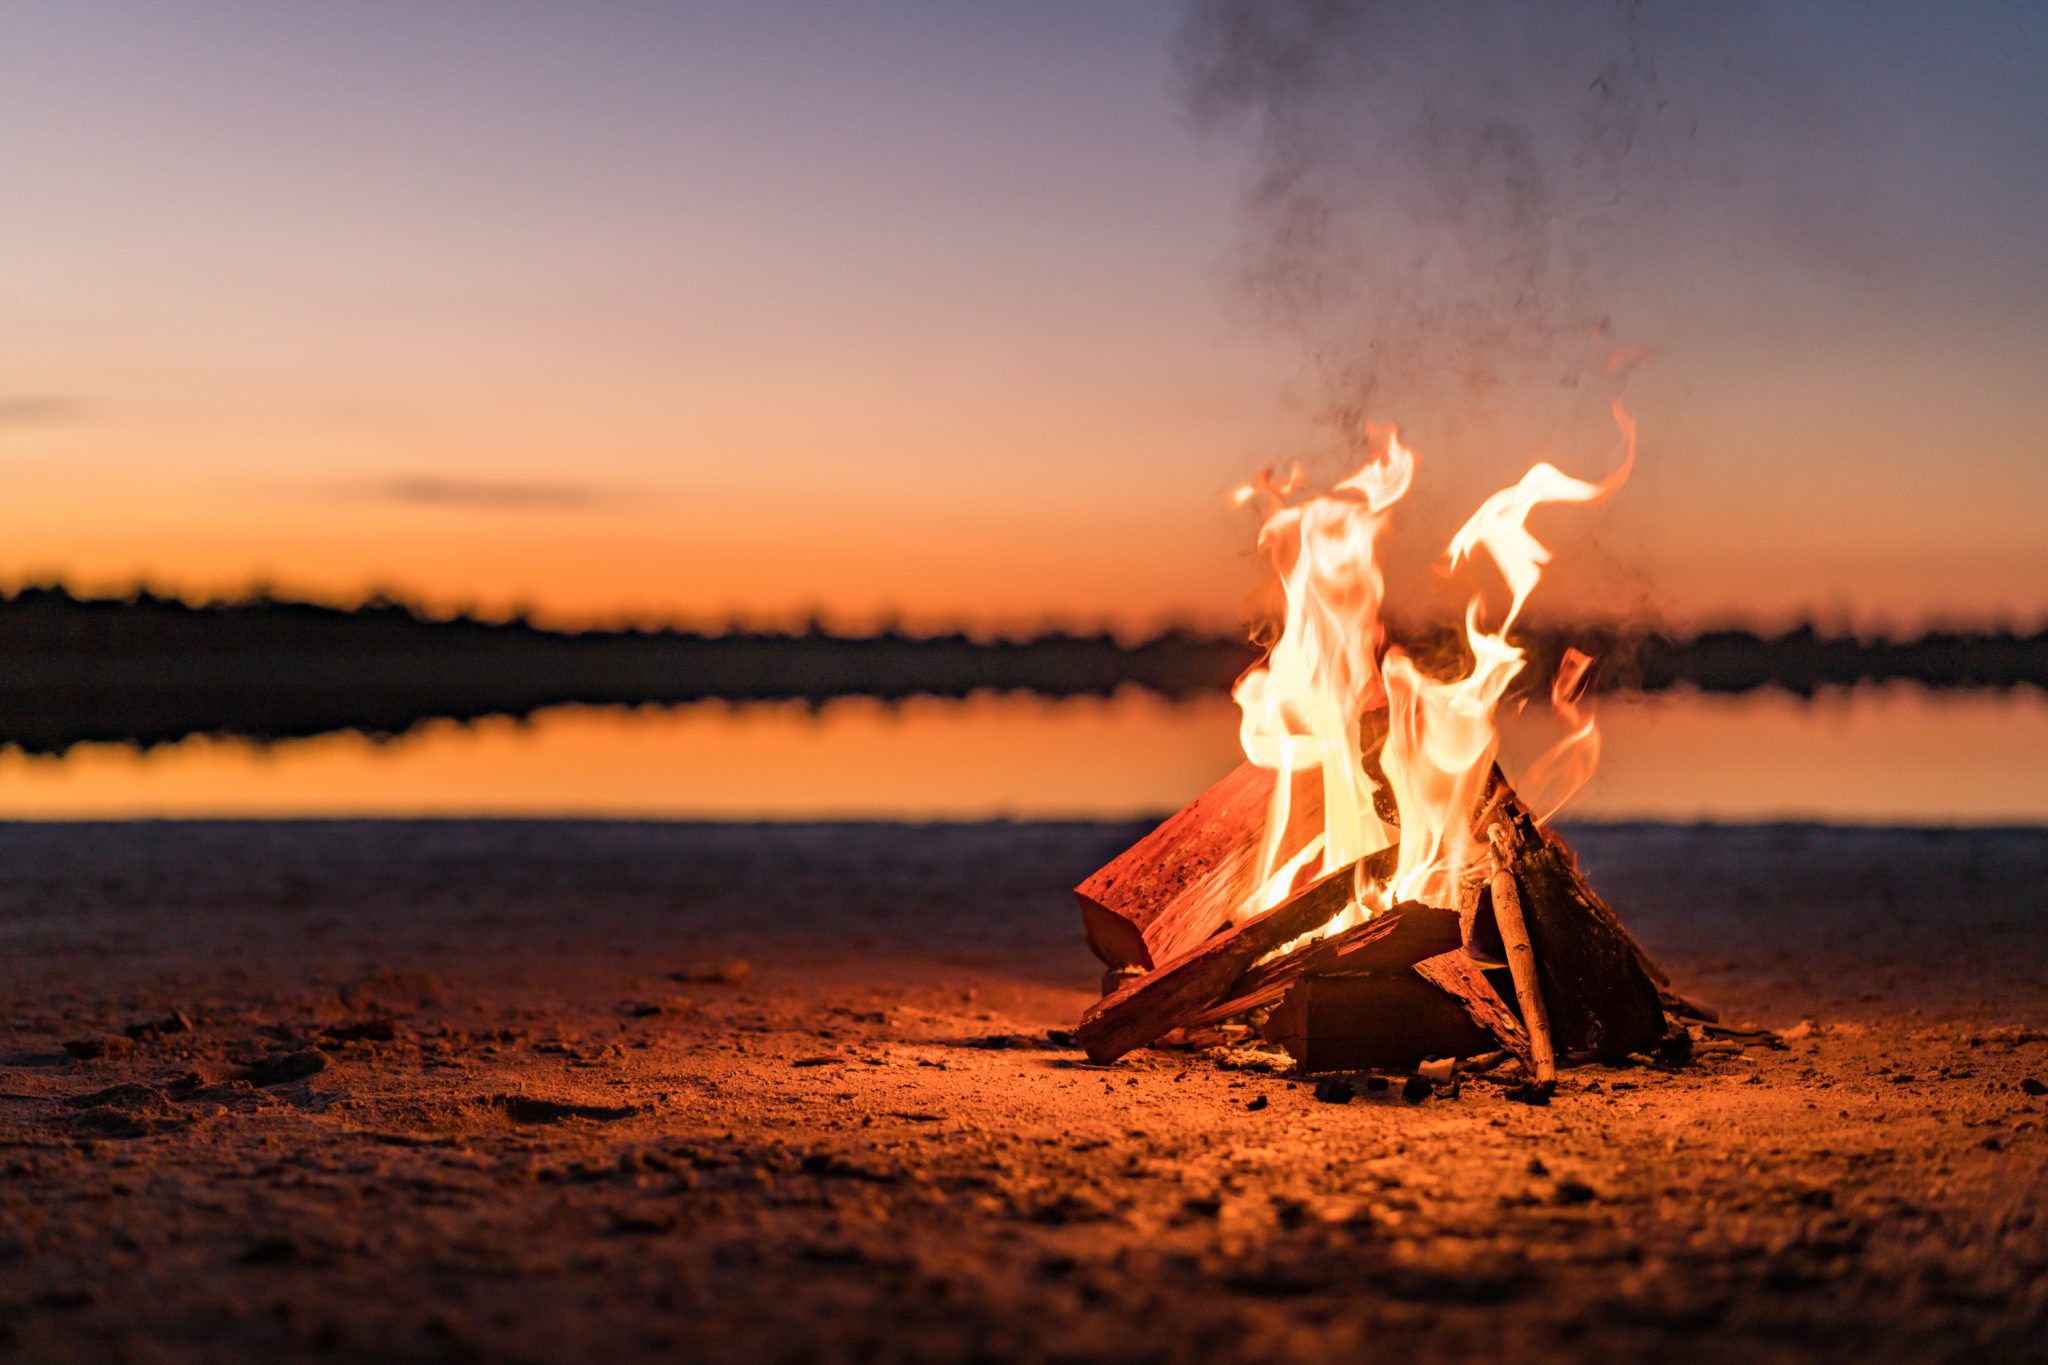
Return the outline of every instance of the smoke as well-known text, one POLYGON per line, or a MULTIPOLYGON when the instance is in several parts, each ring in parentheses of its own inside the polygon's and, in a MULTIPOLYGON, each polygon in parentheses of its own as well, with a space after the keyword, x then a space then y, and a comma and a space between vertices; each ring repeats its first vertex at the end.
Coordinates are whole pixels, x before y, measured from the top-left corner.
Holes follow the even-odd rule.
POLYGON ((1785 132, 1812 119, 1810 89, 1774 50, 1759 7, 1738 2, 1696 6, 1611 0, 1534 4, 1521 0, 1195 0, 1181 33, 1178 60, 1188 110, 1198 129, 1246 134, 1254 151, 1240 264, 1249 296, 1267 320, 1301 341, 1323 386, 1330 416, 1344 422, 1561 385, 1596 377, 1617 341, 1652 339, 1671 319, 1650 316, 1640 284, 1664 255, 1694 239, 1737 185, 1801 185, 1802 210, 1835 185, 1784 159, 1785 132))

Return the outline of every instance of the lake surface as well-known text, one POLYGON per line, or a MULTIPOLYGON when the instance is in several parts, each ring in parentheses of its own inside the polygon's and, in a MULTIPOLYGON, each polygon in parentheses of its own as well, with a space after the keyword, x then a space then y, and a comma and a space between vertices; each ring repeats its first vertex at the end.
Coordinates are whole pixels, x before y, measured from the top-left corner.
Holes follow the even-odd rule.
MULTIPOLYGON (((1176 703, 1135 691, 1107 700, 1045 700, 1015 695, 886 704, 860 699, 808 706, 698 704, 658 709, 560 707, 523 721, 434 722, 392 742, 339 734, 266 746, 200 738, 144 753, 120 746, 81 746, 60 759, 0 754, 0 816, 23 818, 404 815, 573 815, 727 819, 1129 818, 1173 809, 1238 761, 1235 707, 1223 696, 1176 703)), ((1572 818, 1746 821, 1800 819, 1869 823, 2032 824, 2048 821, 2048 700, 2039 691, 1943 693, 1874 687, 1806 702, 1772 691, 1730 698, 1674 694, 1603 699, 1600 716, 1606 746, 1598 775, 1568 810, 1572 818)))

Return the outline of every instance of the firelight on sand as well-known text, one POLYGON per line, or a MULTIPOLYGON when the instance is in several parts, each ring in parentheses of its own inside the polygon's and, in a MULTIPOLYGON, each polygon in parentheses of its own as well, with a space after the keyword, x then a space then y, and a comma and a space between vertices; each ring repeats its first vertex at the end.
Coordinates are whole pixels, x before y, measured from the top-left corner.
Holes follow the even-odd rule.
MULTIPOLYGON (((1239 920, 1280 905, 1310 880, 1354 867, 1353 899, 1328 928, 1334 933, 1405 900, 1455 905, 1457 882, 1485 852, 1474 838, 1472 821, 1499 749, 1498 711, 1526 656, 1508 637, 1552 557, 1526 524, 1538 506, 1600 503, 1624 482, 1633 466, 1636 429, 1619 402, 1613 412, 1622 440, 1621 465, 1598 483, 1577 479, 1545 461, 1485 500, 1449 541, 1441 569, 1454 574, 1490 560, 1508 591, 1508 603, 1490 627, 1486 592, 1475 589, 1464 612, 1464 633, 1472 661, 1461 677, 1433 678, 1400 646, 1387 644, 1381 541, 1414 478, 1416 455, 1390 430, 1379 453, 1327 492, 1298 498, 1304 478, 1298 464, 1278 479, 1269 471, 1236 492, 1235 502, 1265 504, 1258 544, 1279 577, 1286 598, 1283 626, 1266 659, 1248 670, 1235 687, 1243 749, 1251 764, 1289 779, 1274 781, 1252 892, 1238 913, 1239 920), (1296 774, 1320 778, 1321 830, 1291 831, 1296 774), (1392 876, 1379 876, 1366 855, 1391 846, 1399 849, 1392 876)), ((1524 798, 1547 820, 1593 772, 1600 740, 1585 693, 1593 659, 1574 649, 1552 682, 1551 703, 1568 732, 1532 765, 1524 798)))

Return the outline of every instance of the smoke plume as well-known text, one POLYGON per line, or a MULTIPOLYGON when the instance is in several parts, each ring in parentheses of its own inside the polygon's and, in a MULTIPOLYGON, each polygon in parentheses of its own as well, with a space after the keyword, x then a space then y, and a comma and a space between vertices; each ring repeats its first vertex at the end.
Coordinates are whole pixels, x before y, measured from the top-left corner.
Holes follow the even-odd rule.
POLYGON ((1659 254, 1696 236, 1696 211, 1715 212, 1716 194, 1754 175, 1775 183, 1812 170, 1774 162, 1784 129, 1811 117, 1802 86, 1772 53, 1759 9, 1743 2, 1696 6, 1611 0, 1534 4, 1521 0, 1196 0, 1180 35, 1179 66, 1189 111, 1199 128, 1245 133, 1254 147, 1241 265, 1250 296, 1267 319, 1302 342, 1325 389, 1331 416, 1346 420, 1577 382, 1607 362, 1615 340, 1642 341, 1664 322, 1644 316, 1632 289, 1659 254))

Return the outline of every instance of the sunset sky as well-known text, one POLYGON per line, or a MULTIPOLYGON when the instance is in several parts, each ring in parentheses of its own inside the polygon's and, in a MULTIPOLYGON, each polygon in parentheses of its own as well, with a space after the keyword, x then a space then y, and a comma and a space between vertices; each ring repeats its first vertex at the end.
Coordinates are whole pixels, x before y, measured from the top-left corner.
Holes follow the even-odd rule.
MULTIPOLYGON (((1204 114, 1191 72, 1206 16, 1176 4, 118 4, 71 0, 0 7, 0 577, 218 590, 262 580, 330 595, 384 584, 445 604, 534 604, 558 620, 900 613, 915 621, 1229 621, 1259 575, 1228 490, 1260 465, 1300 454, 1336 473, 1344 442, 1324 418, 1369 394, 1372 416, 1401 423, 1424 461, 1417 545, 1539 455, 1590 476, 1612 467, 1597 356, 1623 343, 1653 352, 1624 382, 1643 435, 1637 475, 1612 505, 1559 535, 1581 554, 1553 606, 1712 618, 2039 620, 2048 604, 2048 81, 2048 17, 2034 5, 1768 5, 1742 30, 1641 61, 1617 195, 1580 212, 1583 160, 1529 201, 1570 268, 1542 270, 1570 323, 1485 385, 1443 378, 1432 342, 1382 366, 1395 315, 1378 282, 1444 275, 1430 216, 1468 202, 1375 119, 1495 128, 1525 93, 1494 80, 1484 23, 1427 36, 1390 74, 1325 62, 1267 109, 1204 114), (1259 208, 1283 124, 1315 138, 1298 171, 1352 186, 1327 200, 1308 314, 1272 297, 1273 216, 1259 208), (1566 389, 1552 356, 1594 356, 1566 389), (1352 81, 1388 80, 1389 99, 1348 97, 1352 81), (1366 391, 1345 348, 1381 367, 1366 391), (1348 203, 1388 216, 1341 228, 1348 203), (1371 178, 1344 158, 1380 148, 1371 178)), ((1485 292, 1451 283, 1431 306, 1452 367, 1497 338, 1485 292)), ((1546 105, 1531 117, 1543 169, 1546 105)))

